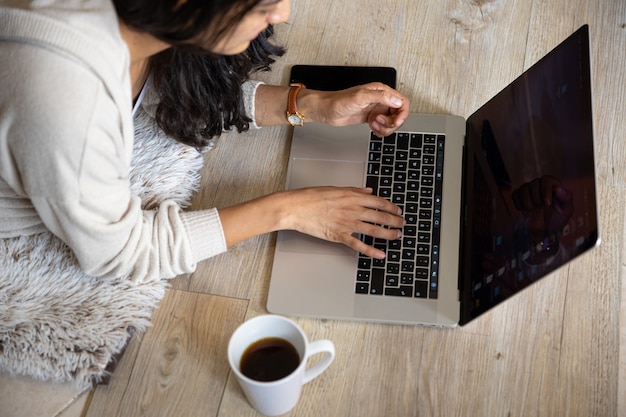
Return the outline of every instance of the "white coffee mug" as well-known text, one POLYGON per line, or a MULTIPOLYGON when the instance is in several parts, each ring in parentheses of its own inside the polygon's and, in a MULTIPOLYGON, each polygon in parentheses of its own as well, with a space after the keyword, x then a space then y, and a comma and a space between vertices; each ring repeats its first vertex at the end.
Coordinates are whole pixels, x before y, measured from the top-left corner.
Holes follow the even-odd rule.
POLYGON ((294 407, 299 399, 302 386, 315 378, 328 368, 335 356, 334 344, 329 340, 320 340, 309 343, 302 329, 293 321, 281 316, 273 315, 262 315, 249 320, 238 327, 231 337, 228 347, 228 360, 235 375, 250 404, 259 412, 268 416, 276 416, 286 413, 294 407), (268 338, 279 338, 287 341, 295 348, 299 355, 300 361, 296 369, 287 376, 277 380, 268 382, 257 381, 244 375, 241 370, 241 359, 248 347, 259 341, 268 338), (324 354, 320 361, 310 368, 306 367, 308 359, 315 354, 324 354))

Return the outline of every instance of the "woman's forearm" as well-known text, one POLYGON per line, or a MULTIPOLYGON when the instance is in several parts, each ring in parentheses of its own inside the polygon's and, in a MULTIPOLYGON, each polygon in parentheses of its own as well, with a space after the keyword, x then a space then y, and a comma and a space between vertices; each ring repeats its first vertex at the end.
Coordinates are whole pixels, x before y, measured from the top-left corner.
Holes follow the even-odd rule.
MULTIPOLYGON (((288 98, 290 87, 284 86, 276 86, 263 84, 258 87, 255 98, 255 116, 257 125, 262 126, 270 126, 287 124, 287 116, 288 98)), ((316 110, 324 100, 327 94, 324 92, 313 90, 301 89, 297 96, 297 104, 298 112, 304 115, 305 122, 322 122, 321 117, 316 110)))
POLYGON ((283 229, 288 228, 286 210, 288 197, 287 193, 279 192, 261 197, 239 204, 218 210, 228 248, 240 242, 255 236, 283 229))

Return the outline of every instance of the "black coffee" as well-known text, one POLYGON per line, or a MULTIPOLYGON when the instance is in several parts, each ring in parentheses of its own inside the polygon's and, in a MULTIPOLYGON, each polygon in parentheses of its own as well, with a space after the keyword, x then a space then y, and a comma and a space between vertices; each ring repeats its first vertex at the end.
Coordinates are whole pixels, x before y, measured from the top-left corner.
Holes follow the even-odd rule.
POLYGON ((246 376, 252 379, 259 381, 266 382, 278 380, 291 374, 298 366, 300 362, 300 358, 298 353, 294 346, 286 340, 279 338, 266 338, 258 341, 249 346, 243 353, 240 363, 241 372, 246 376))

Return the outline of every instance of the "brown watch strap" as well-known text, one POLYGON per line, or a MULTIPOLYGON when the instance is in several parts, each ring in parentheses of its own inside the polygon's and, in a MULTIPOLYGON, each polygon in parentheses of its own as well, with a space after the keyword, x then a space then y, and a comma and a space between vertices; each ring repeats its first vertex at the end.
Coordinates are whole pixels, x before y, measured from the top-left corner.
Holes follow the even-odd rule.
POLYGON ((288 106, 287 111, 288 115, 297 113, 297 108, 296 101, 297 95, 300 89, 306 88, 304 84, 300 83, 293 83, 289 85, 291 88, 289 92, 288 101, 288 106))

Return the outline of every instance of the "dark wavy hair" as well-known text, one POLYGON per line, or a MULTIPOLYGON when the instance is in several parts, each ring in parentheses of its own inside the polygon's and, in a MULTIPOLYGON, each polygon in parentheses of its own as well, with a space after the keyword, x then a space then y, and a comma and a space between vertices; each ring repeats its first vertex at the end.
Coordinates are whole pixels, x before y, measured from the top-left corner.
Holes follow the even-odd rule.
POLYGON ((173 46, 151 58, 150 67, 153 85, 160 99, 156 114, 156 122, 165 133, 186 144, 197 147, 205 146, 211 138, 218 136, 225 130, 235 128, 241 132, 249 129, 250 119, 245 113, 241 85, 256 71, 269 70, 276 57, 282 56, 285 50, 269 41, 275 31, 271 25, 257 39, 253 40, 245 52, 231 56, 216 55, 210 52, 210 43, 207 47, 207 34, 214 43, 219 37, 237 24, 261 0, 188 0, 182 3, 177 0, 113 0, 120 19, 138 31, 146 32, 173 46))

